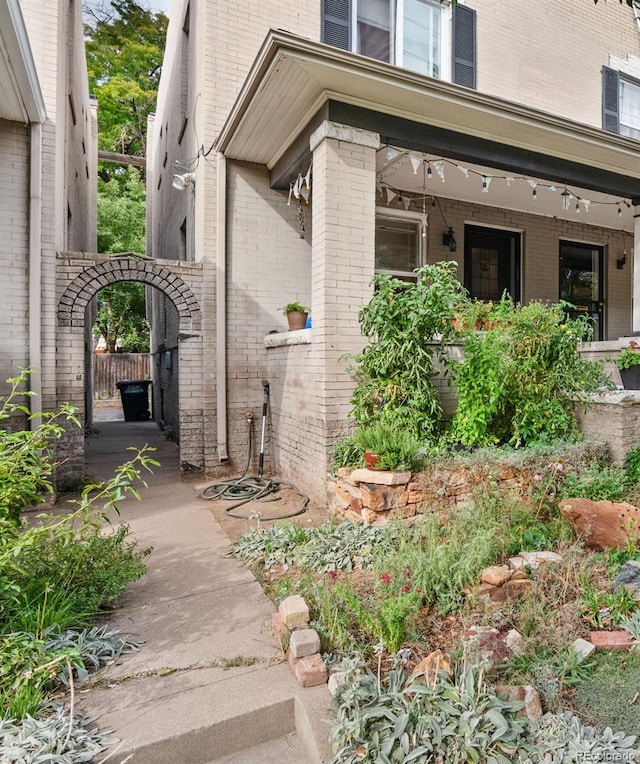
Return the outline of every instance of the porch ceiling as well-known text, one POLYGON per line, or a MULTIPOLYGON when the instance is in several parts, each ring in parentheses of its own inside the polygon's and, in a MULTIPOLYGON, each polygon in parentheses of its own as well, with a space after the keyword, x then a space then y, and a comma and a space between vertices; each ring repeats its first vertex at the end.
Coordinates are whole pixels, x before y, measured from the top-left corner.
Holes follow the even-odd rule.
POLYGON ((17 0, 0 0, 0 119, 26 123, 31 122, 43 122, 46 118, 46 110, 21 11, 17 0))
MULTIPOLYGON (((381 139, 431 158, 451 157, 459 164, 494 176, 521 174, 541 182, 536 203, 532 202, 532 185, 492 181, 488 193, 478 193, 481 180, 475 185, 454 167, 447 169, 445 184, 432 179, 433 194, 560 217, 571 217, 562 211, 559 193, 566 182, 580 198, 603 202, 640 198, 640 154, 636 141, 435 79, 279 31, 270 31, 217 140, 216 148, 228 157, 264 164, 272 170, 291 166, 290 146, 300 154, 301 138, 321 109, 333 119, 380 132, 381 139), (545 187, 554 183, 561 185, 554 194, 545 187), (545 172, 537 176, 534 167, 545 172)), ((618 217, 616 204, 590 205, 589 215, 582 218, 584 222, 618 228, 631 226, 631 210, 623 204, 623 220, 618 217)), ((408 161, 400 173, 386 179, 391 186, 418 193, 423 187, 408 161)))

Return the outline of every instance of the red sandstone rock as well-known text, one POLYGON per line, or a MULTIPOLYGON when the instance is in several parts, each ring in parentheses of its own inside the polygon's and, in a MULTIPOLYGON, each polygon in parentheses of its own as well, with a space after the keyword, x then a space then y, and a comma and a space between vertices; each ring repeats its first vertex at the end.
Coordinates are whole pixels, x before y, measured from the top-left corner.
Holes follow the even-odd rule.
POLYGON ((512 571, 505 565, 500 566, 491 566, 484 569, 481 573, 481 581, 484 583, 491 584, 495 586, 499 586, 509 580, 512 575, 512 571))
POLYGON ((615 503, 608 501, 597 501, 581 498, 570 498, 560 502, 560 509, 579 535, 583 537, 587 546, 595 549, 602 550, 613 547, 619 549, 625 548, 630 541, 637 543, 640 539, 640 510, 627 502, 615 503))
POLYGON ((421 660, 413 671, 413 675, 423 675, 426 680, 427 684, 434 685, 438 677, 438 671, 442 671, 449 675, 452 675, 452 665, 443 652, 439 648, 421 660))
POLYGON ((496 685, 495 690, 497 696, 508 701, 518 701, 524 703, 524 707, 518 714, 518 716, 525 716, 530 720, 536 720, 541 718, 542 714, 542 709, 539 695, 533 686, 529 685, 523 686, 496 685))
POLYGON ((320 685, 326 683, 328 679, 328 673, 326 665, 319 654, 315 654, 297 659, 290 653, 289 660, 291 666, 298 681, 302 687, 311 687, 320 685))
POLYGON ((596 646, 597 650, 607 649, 614 650, 629 650, 633 642, 631 635, 628 632, 620 630, 621 631, 591 631, 589 641, 596 646))

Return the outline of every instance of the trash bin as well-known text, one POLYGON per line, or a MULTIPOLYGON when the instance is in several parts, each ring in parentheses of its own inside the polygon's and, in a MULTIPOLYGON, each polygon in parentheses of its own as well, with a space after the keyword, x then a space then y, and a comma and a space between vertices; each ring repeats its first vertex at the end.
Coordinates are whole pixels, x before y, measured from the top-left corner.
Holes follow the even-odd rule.
POLYGON ((151 383, 151 380, 123 380, 116 383, 120 392, 124 416, 125 421, 142 421, 150 419, 149 400, 148 390, 151 383))

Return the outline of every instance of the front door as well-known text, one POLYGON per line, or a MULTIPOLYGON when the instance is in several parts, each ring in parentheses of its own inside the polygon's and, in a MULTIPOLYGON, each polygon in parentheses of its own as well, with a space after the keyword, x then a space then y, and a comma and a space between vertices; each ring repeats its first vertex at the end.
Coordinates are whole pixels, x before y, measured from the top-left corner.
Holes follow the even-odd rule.
POLYGON ((517 303, 520 299, 521 247, 521 237, 518 232, 471 225, 465 225, 465 245, 464 284, 472 298, 490 301, 499 301, 505 290, 517 303))
POLYGON ((559 281, 560 289, 560 299, 570 303, 575 307, 567 312, 570 316, 587 315, 593 327, 593 340, 602 340, 604 336, 604 313, 603 270, 604 250, 603 246, 561 240, 559 257, 560 263, 559 281))

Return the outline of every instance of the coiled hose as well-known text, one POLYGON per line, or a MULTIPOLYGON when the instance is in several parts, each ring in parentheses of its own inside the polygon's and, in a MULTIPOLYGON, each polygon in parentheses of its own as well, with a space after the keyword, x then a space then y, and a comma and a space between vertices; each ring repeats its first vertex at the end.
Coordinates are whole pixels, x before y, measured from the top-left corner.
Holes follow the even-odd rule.
POLYGON ((241 476, 212 483, 201 490, 200 496, 206 500, 221 500, 234 501, 235 503, 224 509, 225 514, 235 518, 244 519, 252 519, 253 515, 240 513, 233 511, 252 501, 265 502, 272 502, 281 500, 280 496, 276 495, 279 490, 280 486, 286 486, 294 490, 302 498, 302 505, 293 511, 273 517, 261 517, 262 521, 285 519, 296 516, 305 512, 310 500, 308 496, 300 491, 294 484, 287 481, 266 478, 261 475, 247 475, 251 460, 253 443, 252 428, 252 416, 247 416, 249 428, 247 464, 241 476))

